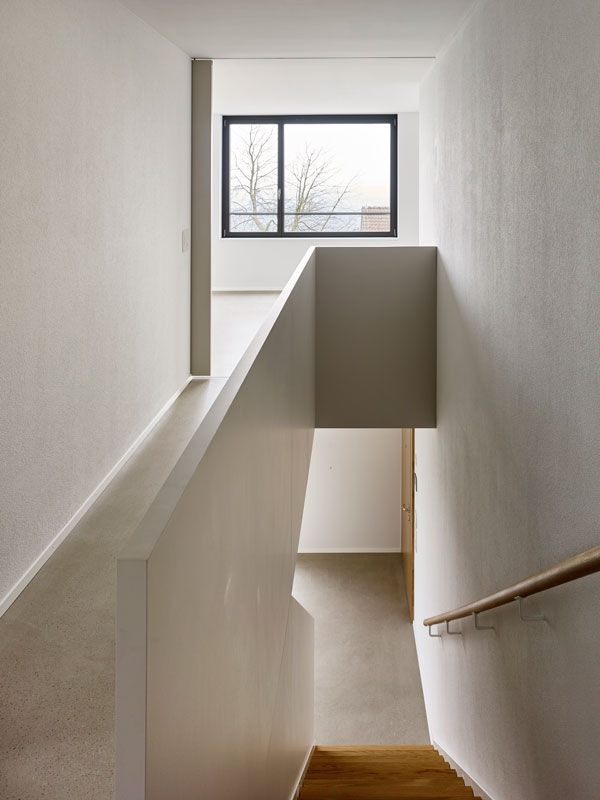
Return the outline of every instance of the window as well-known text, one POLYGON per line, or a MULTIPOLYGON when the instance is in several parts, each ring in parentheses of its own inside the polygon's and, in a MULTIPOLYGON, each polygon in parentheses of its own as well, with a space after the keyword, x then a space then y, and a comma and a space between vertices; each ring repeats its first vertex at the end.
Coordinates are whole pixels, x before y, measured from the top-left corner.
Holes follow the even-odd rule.
POLYGON ((223 117, 223 175, 222 194, 223 236, 228 237, 369 237, 396 236, 397 200, 397 117, 388 115, 336 116, 223 117))

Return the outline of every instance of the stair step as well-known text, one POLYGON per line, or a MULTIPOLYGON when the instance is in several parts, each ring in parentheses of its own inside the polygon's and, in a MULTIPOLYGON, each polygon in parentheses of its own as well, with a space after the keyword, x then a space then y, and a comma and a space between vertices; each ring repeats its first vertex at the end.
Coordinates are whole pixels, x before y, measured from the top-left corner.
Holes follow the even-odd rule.
POLYGON ((366 769, 361 771, 357 770, 332 771, 325 773, 312 771, 305 777, 305 783, 329 783, 343 778, 345 782, 358 784, 373 781, 377 781, 381 783, 387 783, 401 780, 405 783, 411 782, 415 783, 432 782, 464 782, 462 778, 458 777, 455 771, 447 770, 433 770, 421 768, 410 769, 378 770, 366 769))
POLYGON ((418 775, 422 774, 431 775, 456 775, 456 772, 443 762, 438 765, 427 764, 416 762, 406 762, 399 764, 393 762, 389 764, 365 764, 346 763, 342 764, 312 765, 311 776, 326 779, 341 773, 349 776, 372 775, 405 775, 410 774, 418 775))
POLYGON ((321 788, 313 787, 303 788, 300 794, 300 800, 465 800, 463 799, 474 800, 473 792, 462 787, 436 787, 416 789, 406 788, 399 786, 386 788, 370 786, 357 788, 343 787, 333 787, 321 788))
POLYGON ((313 751, 299 795, 299 800, 457 800, 464 798, 476 799, 472 791, 432 746, 317 746, 313 751))
POLYGON ((440 757, 438 753, 434 747, 430 745, 413 746, 384 746, 380 745, 364 746, 332 746, 318 745, 314 747, 313 756, 317 757, 321 755, 346 756, 366 756, 371 757, 376 755, 397 757, 403 754, 413 755, 418 754, 440 757))
POLYGON ((389 759, 385 760, 375 759, 337 759, 333 760, 317 759, 311 762, 311 766, 316 770, 329 771, 337 769, 345 769, 358 770, 370 767, 381 770, 392 769, 402 769, 413 766, 416 768, 429 769, 450 769, 449 765, 442 759, 425 759, 404 757, 400 759, 389 759))

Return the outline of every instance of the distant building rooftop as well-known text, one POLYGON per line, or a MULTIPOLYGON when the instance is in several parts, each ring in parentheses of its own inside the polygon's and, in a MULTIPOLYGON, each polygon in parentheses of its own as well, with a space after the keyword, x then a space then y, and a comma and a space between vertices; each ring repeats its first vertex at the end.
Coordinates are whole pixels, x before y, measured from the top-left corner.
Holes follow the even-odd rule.
POLYGON ((366 232, 386 232, 390 230, 390 208, 386 206, 363 206, 361 209, 361 226, 360 230, 366 232))

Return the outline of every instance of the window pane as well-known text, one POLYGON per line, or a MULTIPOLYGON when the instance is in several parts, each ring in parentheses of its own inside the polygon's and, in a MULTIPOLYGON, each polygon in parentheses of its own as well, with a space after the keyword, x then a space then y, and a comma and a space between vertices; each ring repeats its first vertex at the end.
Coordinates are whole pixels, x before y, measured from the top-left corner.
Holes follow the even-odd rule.
POLYGON ((277 124, 230 124, 230 231, 259 232, 275 232, 277 228, 277 124))
POLYGON ((260 214, 232 213, 230 216, 230 232, 246 232, 277 233, 277 214, 260 214))
POLYGON ((286 232, 307 233, 352 233, 359 235, 363 233, 390 232, 390 220, 389 207, 384 210, 388 213, 377 213, 381 209, 377 207, 364 207, 361 213, 325 214, 285 214, 285 228, 286 232))
POLYGON ((390 232, 390 125, 386 123, 331 123, 303 124, 289 123, 284 126, 285 173, 284 178, 285 200, 285 231, 290 232, 390 232), (341 212, 345 215, 333 216, 341 212))

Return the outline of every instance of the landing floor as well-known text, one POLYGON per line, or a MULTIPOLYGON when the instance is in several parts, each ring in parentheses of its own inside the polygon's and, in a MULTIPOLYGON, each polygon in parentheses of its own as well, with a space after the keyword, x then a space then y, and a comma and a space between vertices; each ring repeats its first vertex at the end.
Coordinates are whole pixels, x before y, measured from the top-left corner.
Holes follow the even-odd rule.
POLYGON ((315 619, 315 683, 316 743, 326 745, 429 744, 429 738, 414 638, 409 618, 400 554, 299 554, 294 583, 294 595, 315 619))

